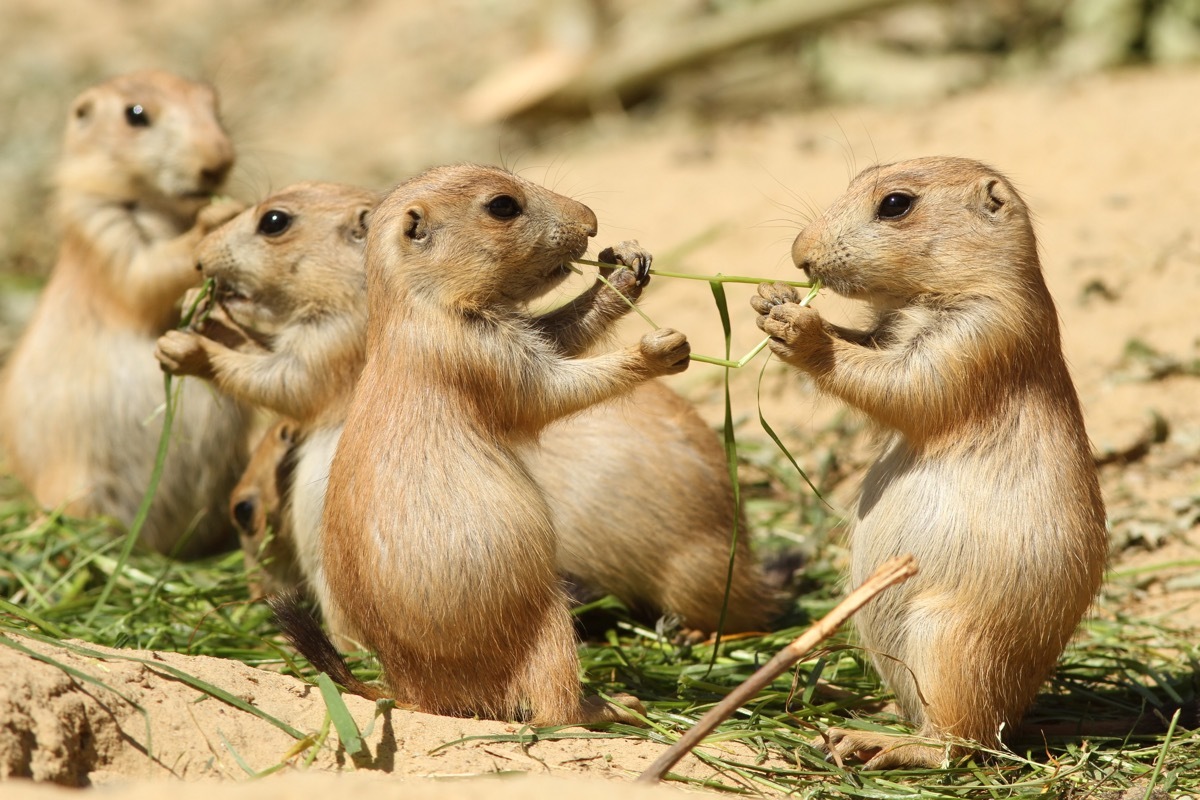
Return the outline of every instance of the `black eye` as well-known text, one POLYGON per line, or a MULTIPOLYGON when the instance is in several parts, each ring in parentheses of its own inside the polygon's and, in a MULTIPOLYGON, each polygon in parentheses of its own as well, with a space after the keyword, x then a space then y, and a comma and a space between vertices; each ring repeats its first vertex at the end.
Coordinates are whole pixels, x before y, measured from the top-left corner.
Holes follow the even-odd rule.
POLYGON ((271 209, 264 213, 260 219, 256 232, 262 235, 271 237, 280 235, 289 228, 293 218, 290 214, 285 211, 277 209, 271 209))
POLYGON ((511 196, 501 195, 490 201, 487 205, 488 212, 494 217, 498 219, 511 219, 521 214, 522 209, 517 200, 511 196))
POLYGON ((242 500, 235 504, 233 511, 233 517, 236 524, 242 531, 252 533, 252 526, 255 509, 255 503, 250 500, 242 500))
POLYGON ((910 211, 915 200, 913 196, 899 192, 889 194, 883 198, 876 213, 879 218, 896 219, 904 216, 910 211))
POLYGON ((151 122, 149 114, 141 104, 135 104, 128 106, 125 110, 125 115, 128 125, 135 127, 146 127, 150 126, 151 122))

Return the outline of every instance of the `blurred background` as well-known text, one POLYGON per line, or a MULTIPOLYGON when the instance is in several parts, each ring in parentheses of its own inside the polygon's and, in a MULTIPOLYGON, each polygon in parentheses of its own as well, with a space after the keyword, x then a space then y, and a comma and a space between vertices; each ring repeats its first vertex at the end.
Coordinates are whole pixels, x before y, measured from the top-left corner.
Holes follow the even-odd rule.
POLYGON ((432 163, 466 159, 517 163, 537 151, 561 159, 581 138, 611 135, 614 127, 644 131, 671 120, 701 131, 777 114, 855 102, 915 107, 992 82, 1052 81, 1128 65, 1190 63, 1200 58, 1200 0, 958 0, 934 3, 867 0, 453 0, 435 3, 406 0, 176 0, 157 3, 140 0, 9 0, 0 6, 0 108, 0 273, 41 276, 52 262, 56 234, 45 218, 51 170, 70 98, 90 84, 135 67, 159 67, 211 81, 221 92, 225 120, 239 149, 239 165, 228 191, 250 201, 297 179, 327 179, 385 187, 432 163))

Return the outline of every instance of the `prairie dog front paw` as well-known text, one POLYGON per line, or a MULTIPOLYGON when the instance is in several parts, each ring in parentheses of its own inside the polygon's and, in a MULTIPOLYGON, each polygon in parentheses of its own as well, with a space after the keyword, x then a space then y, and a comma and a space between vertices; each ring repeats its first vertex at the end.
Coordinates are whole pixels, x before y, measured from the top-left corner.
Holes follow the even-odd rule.
POLYGON ((649 281, 650 277, 649 273, 653 260, 653 255, 635 240, 626 240, 601 251, 598 257, 599 261, 616 266, 628 267, 636 279, 637 286, 644 287, 649 281))
POLYGON ((653 376, 674 374, 684 371, 689 364, 690 345, 683 333, 667 328, 661 328, 644 335, 638 347, 653 376))
POLYGON ((162 335, 156 343, 155 356, 165 371, 178 376, 194 376, 211 378, 212 369, 205 346, 204 338, 193 332, 181 330, 171 330, 162 335))
POLYGON ((796 288, 781 282, 769 283, 759 284, 757 295, 751 297, 751 304, 755 311, 761 315, 768 315, 775 306, 791 303, 798 304, 803 300, 796 288))

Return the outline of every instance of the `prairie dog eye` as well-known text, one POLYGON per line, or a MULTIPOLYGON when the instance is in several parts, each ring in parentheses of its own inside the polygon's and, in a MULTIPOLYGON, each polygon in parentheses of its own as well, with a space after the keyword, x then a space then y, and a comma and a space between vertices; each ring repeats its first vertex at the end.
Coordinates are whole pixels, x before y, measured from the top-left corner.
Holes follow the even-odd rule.
POLYGON ((128 124, 132 127, 146 127, 150 126, 151 122, 150 116, 144 107, 140 104, 133 104, 126 107, 125 112, 125 117, 128 124))
POLYGON ((272 209, 265 212, 260 219, 257 228, 257 233, 269 237, 281 235, 289 228, 293 218, 288 212, 277 209, 272 209))
POLYGON ((884 219, 898 219, 909 213, 916 199, 912 196, 901 192, 887 194, 881 201, 877 210, 877 217, 884 219))
POLYGON ((490 215, 498 219, 510 219, 514 218, 522 213, 522 208, 516 199, 507 195, 501 195, 488 202, 486 207, 490 215))
POLYGON ((236 524, 243 532, 252 533, 256 505, 252 500, 247 499, 237 502, 232 511, 233 518, 236 524))

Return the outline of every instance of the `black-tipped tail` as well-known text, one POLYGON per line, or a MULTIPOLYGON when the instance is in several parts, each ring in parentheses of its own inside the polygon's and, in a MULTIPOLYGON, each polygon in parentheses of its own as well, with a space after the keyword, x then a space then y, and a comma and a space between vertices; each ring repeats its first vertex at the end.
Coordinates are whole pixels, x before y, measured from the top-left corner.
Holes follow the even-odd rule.
POLYGON ((380 689, 364 682, 353 675, 344 659, 323 629, 318 618, 304 603, 302 593, 294 589, 268 597, 267 601, 282 632, 295 649, 308 660, 317 671, 323 672, 349 692, 374 700, 382 699, 386 696, 380 689))

